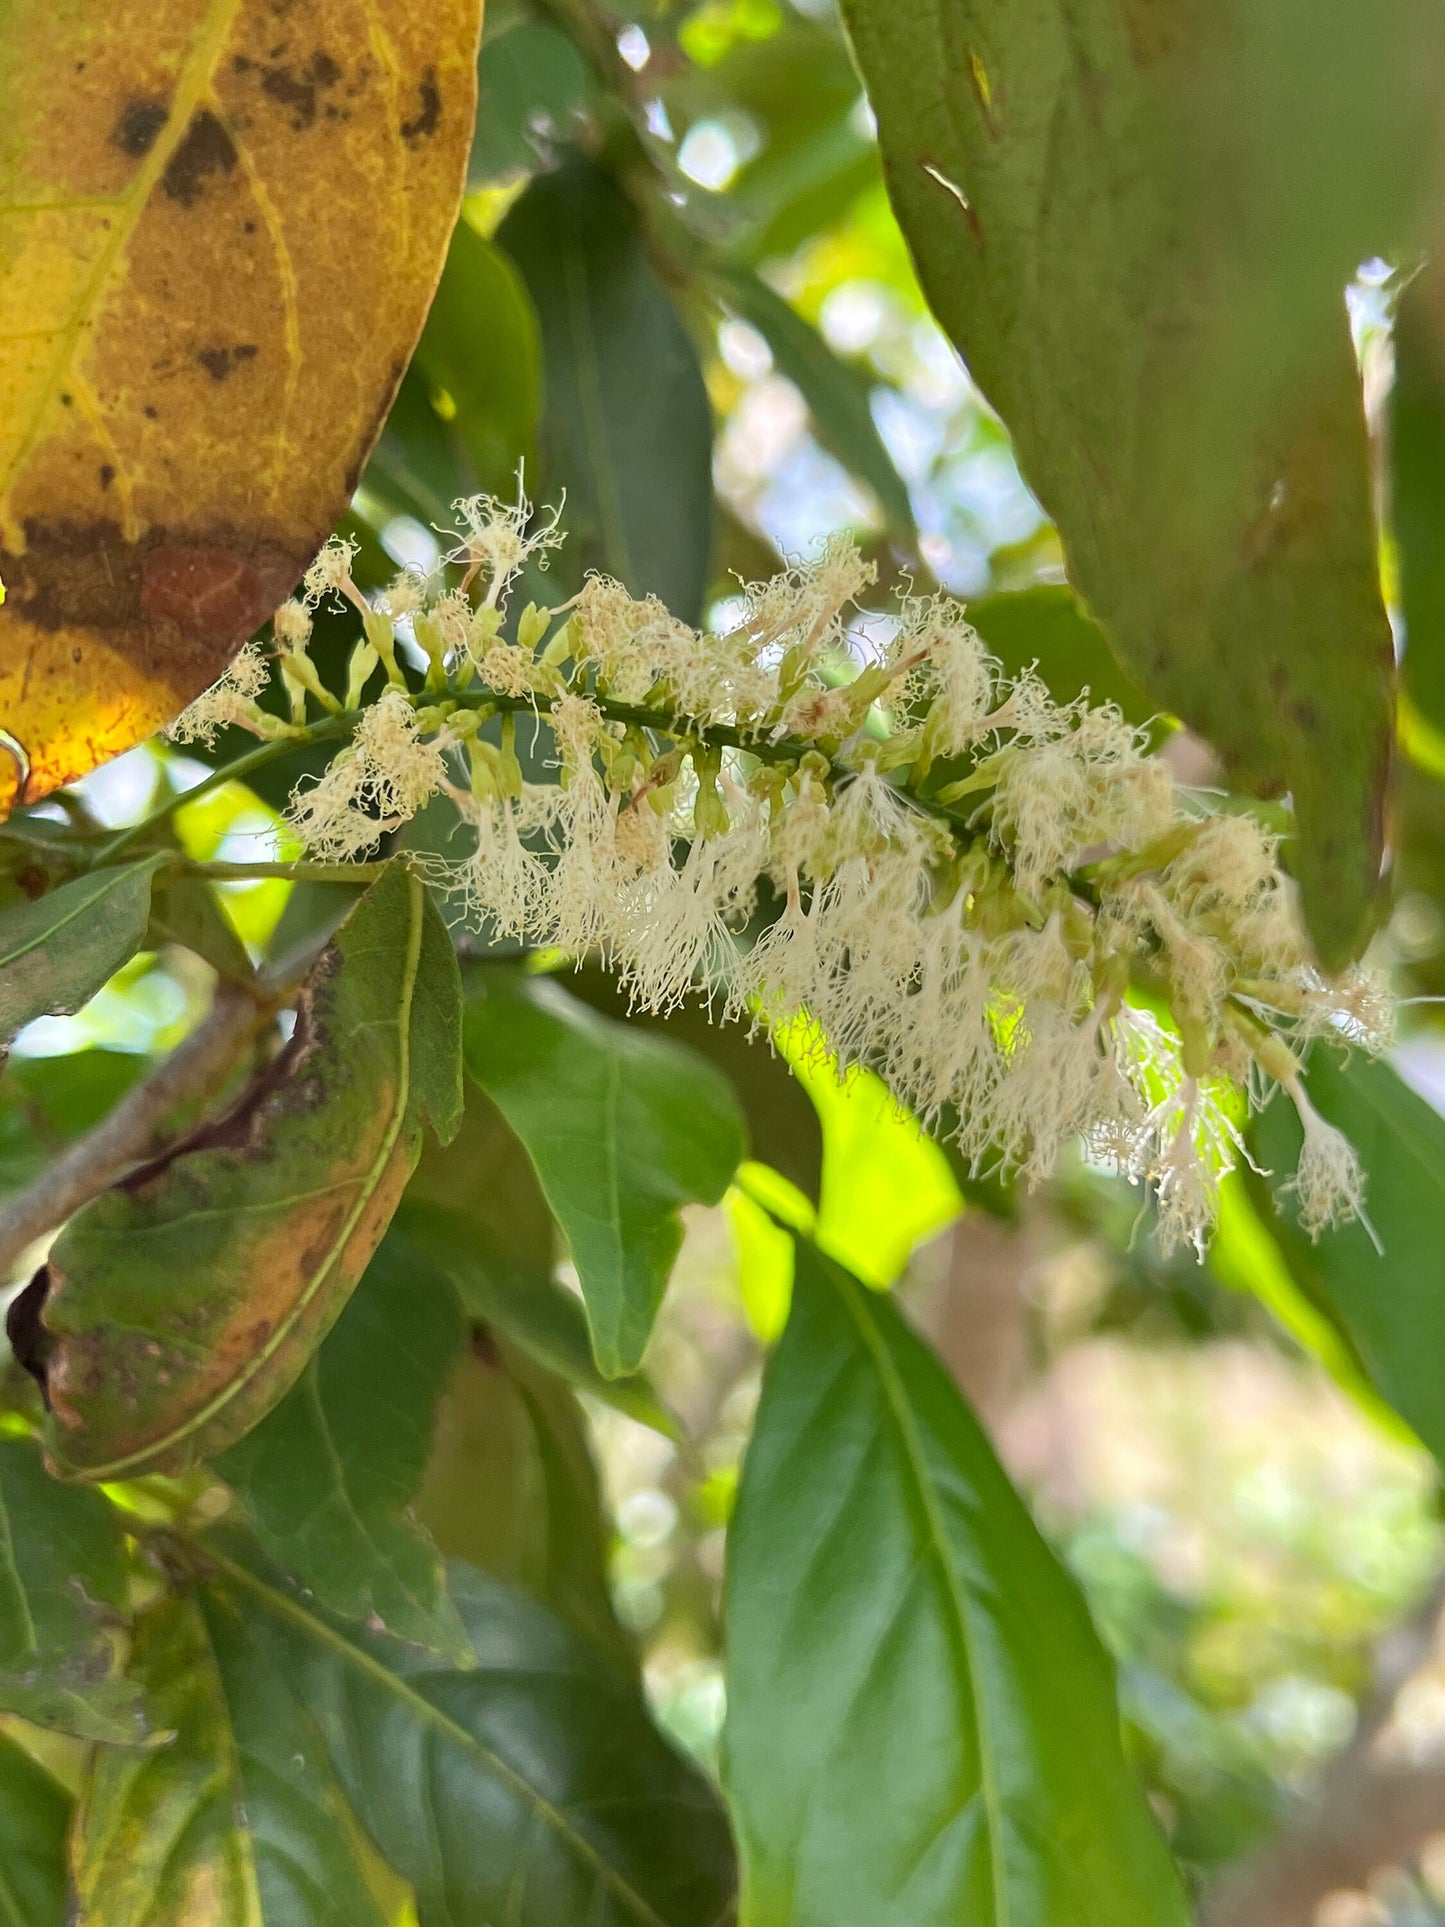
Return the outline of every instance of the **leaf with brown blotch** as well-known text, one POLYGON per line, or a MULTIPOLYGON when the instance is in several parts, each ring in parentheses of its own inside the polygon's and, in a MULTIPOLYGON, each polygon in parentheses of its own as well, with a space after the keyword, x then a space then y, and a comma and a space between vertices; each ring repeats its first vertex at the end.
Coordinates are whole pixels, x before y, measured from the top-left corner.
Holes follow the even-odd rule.
POLYGON ((445 1140, 460 1121, 460 991, 457 967, 443 923, 418 876, 397 863, 361 898, 306 979, 291 1041, 229 1115, 199 1131, 85 1207, 64 1230, 12 1326, 27 1364, 42 1378, 50 1410, 46 1450, 60 1475, 106 1481, 191 1466, 239 1440, 289 1390, 346 1303, 387 1227, 418 1155, 424 1120, 445 1140))
POLYGON ((472 139, 480 0, 145 0, 14 0, 0 14, 0 579, 0 747, 0 810, 38 798, 146 737, 205 687, 284 596, 342 513, 415 344, 446 253, 472 139))

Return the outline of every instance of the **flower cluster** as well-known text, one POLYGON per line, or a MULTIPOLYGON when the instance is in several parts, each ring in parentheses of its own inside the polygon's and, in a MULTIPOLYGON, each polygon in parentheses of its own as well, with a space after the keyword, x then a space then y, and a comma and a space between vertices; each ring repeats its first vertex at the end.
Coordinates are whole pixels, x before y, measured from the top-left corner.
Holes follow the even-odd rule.
MULTIPOLYGON (((1058 702, 1035 672, 1006 677, 952 599, 905 599, 886 645, 860 666, 850 628, 873 573, 847 538, 830 539, 817 559, 743 591, 736 621, 704 633, 602 576, 558 609, 507 610, 521 568, 559 539, 525 510, 480 498, 459 505, 465 529, 448 587, 404 575, 371 605, 355 589, 344 544, 325 550, 307 579, 308 602, 337 591, 355 603, 364 625, 343 700, 312 685, 298 604, 276 626, 295 728, 304 728, 306 696, 355 719, 350 741, 322 777, 297 789, 290 817, 306 848, 327 861, 359 856, 439 794, 455 808, 461 849, 418 859, 486 936, 603 955, 643 1009, 662 1012, 695 993, 724 1015, 765 1027, 805 1013, 840 1066, 871 1065, 928 1127, 951 1135, 971 1165, 1045 1177, 1071 1141, 1157 1194, 1162 1244, 1202 1249, 1216 1212, 1219 1182, 1241 1153, 1241 1092, 1258 1105, 1281 1086, 1303 1118, 1304 1152, 1291 1184, 1310 1232, 1361 1213, 1361 1170, 1351 1147, 1308 1103, 1298 1053, 1315 1038, 1377 1052, 1389 1041, 1390 1003, 1377 979, 1358 969, 1328 981, 1314 965, 1274 840, 1252 816, 1221 812, 1176 787, 1167 764, 1113 706, 1058 702), (358 706, 379 663, 388 677, 380 698, 358 706)), ((254 705, 253 670, 246 661, 181 720, 196 735, 254 705)))

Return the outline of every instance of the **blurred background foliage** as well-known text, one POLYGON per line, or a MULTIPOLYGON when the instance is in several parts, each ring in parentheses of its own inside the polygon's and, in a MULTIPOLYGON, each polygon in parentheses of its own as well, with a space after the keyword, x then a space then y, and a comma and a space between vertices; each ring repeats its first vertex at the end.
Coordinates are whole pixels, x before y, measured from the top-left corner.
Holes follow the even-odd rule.
MULTIPOLYGON (((695 1210, 643 1383, 602 1392, 563 1293, 549 1329, 516 1328, 509 1279, 568 1277, 567 1256, 515 1139, 476 1101, 461 1142, 422 1167, 412 1201, 455 1199, 460 1160, 498 1261, 463 1294, 479 1335, 451 1397, 420 1510, 441 1546, 522 1582, 638 1653, 661 1718, 705 1763, 713 1761, 722 1711, 719 1605, 723 1537, 767 1342, 786 1312, 791 1248, 769 1211, 801 1225, 870 1283, 899 1283, 1081 1581, 1119 1663, 1132 1750, 1181 1860, 1221 1921, 1379 1927, 1445 1921, 1445 1563, 1435 1458, 1445 1447, 1439 1348, 1420 1345, 1445 1251, 1445 1044, 1423 1002, 1357 1129, 1385 1258, 1299 1240, 1256 1184, 1232 1178, 1219 1237, 1205 1265, 1154 1256, 1139 1196, 1081 1166, 1032 1196, 969 1180, 864 1076, 844 1085, 684 1011, 665 1028, 735 1078, 751 1125, 753 1162, 718 1210, 695 1210), (483 1545, 456 1466, 483 1466, 495 1501, 483 1545)), ((966 598, 988 642, 1015 668, 1031 660, 1064 697, 1086 686, 1142 720, 1150 714, 1063 583, 1059 541, 1015 469, 1008 438, 925 308, 885 195, 868 111, 830 0, 643 0, 601 11, 588 0, 489 0, 469 195, 422 344, 352 508, 364 585, 407 563, 435 567, 453 498, 480 489, 566 503, 568 543, 534 591, 560 601, 595 567, 697 619, 837 526, 854 528, 879 567, 878 615, 859 624, 860 657, 893 584, 942 585, 966 598)), ((1350 302, 1389 518, 1384 571, 1408 635, 1393 918, 1377 944, 1411 998, 1445 992, 1445 553, 1445 384, 1428 345, 1383 263, 1364 267, 1350 302)), ((276 955, 345 906, 341 888, 268 880, 220 886, 162 920, 149 949, 79 1015, 32 1025, 0 1078, 0 1197, 20 1189, 194 1022, 229 954, 276 955)), ((294 763, 258 792, 230 783, 178 812, 176 832, 196 859, 288 855, 277 809, 299 771, 294 763)), ((95 773, 62 806, 120 825, 202 773, 193 759, 150 745, 95 773)), ((1211 781, 1209 752, 1181 731, 1167 745, 1186 781, 1211 781)), ((611 1017, 627 1015, 606 979, 588 969, 568 986, 611 1017)), ((1286 1162, 1285 1120, 1267 1116, 1258 1162, 1286 1162)), ((316 656, 350 645, 350 623, 323 615, 316 656)))

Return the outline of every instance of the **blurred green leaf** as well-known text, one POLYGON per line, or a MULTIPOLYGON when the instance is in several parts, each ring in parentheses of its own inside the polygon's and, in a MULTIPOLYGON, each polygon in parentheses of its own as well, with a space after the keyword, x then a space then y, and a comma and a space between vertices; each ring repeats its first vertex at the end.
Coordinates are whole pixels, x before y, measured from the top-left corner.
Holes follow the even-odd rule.
POLYGON ((11 1927, 67 1927, 67 1841, 72 1803, 62 1788, 17 1745, 0 1734, 0 1917, 11 1927))
POLYGON ((246 1437, 215 1461, 215 1469, 238 1493, 262 1546, 330 1609, 464 1662, 469 1648, 446 1591, 441 1557, 407 1515, 425 1473, 440 1401, 461 1352, 465 1332, 460 1307, 447 1277, 411 1242, 394 1230, 382 1243, 336 1325, 285 1399, 246 1437))
POLYGON ((1440 1251, 1445 1244, 1445 1121, 1385 1063, 1356 1057, 1345 1063, 1323 1049, 1311 1058, 1307 1083, 1312 1104, 1354 1145, 1366 1173, 1365 1207, 1380 1249, 1361 1222, 1323 1233, 1315 1243, 1299 1228, 1296 1203, 1283 1186, 1297 1164, 1304 1136, 1296 1112, 1282 1095, 1255 1120, 1252 1153, 1272 1182, 1252 1174, 1247 1181, 1263 1218, 1271 1227, 1297 1286, 1341 1330, 1372 1386, 1405 1420, 1441 1464, 1445 1466, 1445 1394, 1438 1362, 1445 1351, 1445 1297, 1439 1290, 1440 1251))
POLYGON ((56 1057, 11 1057, 0 1074, 0 1197, 30 1184, 53 1155, 99 1121, 147 1067, 149 1061, 143 1055, 88 1048, 56 1057))
POLYGON ((235 1443, 288 1392, 339 1314, 386 1228, 417 1157, 424 1124, 447 1136, 460 1115, 459 980, 450 941, 419 877, 395 864, 367 891, 316 963, 301 991, 292 1042, 228 1116, 207 1126, 84 1207, 65 1227, 36 1283, 28 1361, 44 1373, 49 1399, 48 1449, 59 1464, 80 1477, 114 1480, 145 1470, 181 1470, 235 1443))
POLYGON ((37 1446, 28 1439, 0 1437, 0 1709, 81 1738, 137 1745, 147 1732, 136 1687, 123 1676, 127 1606, 127 1559, 118 1513, 100 1494, 59 1484, 45 1472, 37 1446))
POLYGON ((1115 703, 1128 721, 1142 726, 1158 715, 1158 710, 1124 673, 1112 653, 1103 630, 1089 616, 1073 592, 1062 585, 1044 584, 1017 591, 994 594, 968 603, 968 618, 982 639, 1012 677, 1033 664, 1057 701, 1068 705, 1086 690, 1095 704, 1115 703))
POLYGON ((359 1817, 386 1859, 413 1885, 420 1927, 505 1918, 517 1927, 661 1927, 713 1927, 727 1915, 733 1861, 726 1823, 708 1783, 664 1742, 649 1722, 635 1684, 524 1595, 458 1565, 451 1571, 451 1590, 472 1642, 474 1666, 450 1670, 411 1647, 335 1623, 270 1573, 215 1543, 208 1547, 217 1590, 295 1688, 321 1733, 335 1769, 359 1817))
POLYGON ((508 22, 500 32, 487 34, 480 57, 478 113, 469 169, 469 183, 473 188, 532 172, 548 147, 566 139, 577 118, 586 111, 595 91, 586 63, 571 38, 547 18, 524 18, 508 22))
POLYGON ((1437 730, 1445 731, 1445 523, 1445 347, 1429 303, 1429 283, 1412 285, 1399 302, 1394 329, 1394 377, 1390 413, 1390 514, 1398 550, 1400 603, 1407 635, 1401 675, 1405 693, 1418 713, 1437 730))
POLYGON ((1189 1910, 1150 1813, 1123 1760, 1112 1670, 1076 1591, 1044 1544, 948 1375, 891 1304, 802 1243, 790 1322, 769 1366, 729 1538, 726 1783, 743 1861, 743 1918, 754 1927, 873 1927, 880 1921, 1038 1927, 1183 1927, 1189 1910))
POLYGON ((541 323, 545 379, 540 481, 532 493, 551 503, 566 495, 567 542, 552 565, 554 600, 575 592, 588 569, 616 576, 635 594, 656 593, 681 620, 700 620, 712 541, 711 410, 696 351, 649 260, 638 215, 614 181, 592 162, 572 153, 556 172, 536 179, 499 228, 496 241, 522 272, 541 323))
POLYGON ((746 266, 720 262, 710 272, 709 279, 728 309, 755 328, 771 349, 776 369, 796 386, 811 412, 817 438, 852 475, 862 480, 875 495, 892 541, 907 553, 917 554, 918 535, 908 491, 875 424, 870 407, 870 381, 859 368, 837 356, 817 330, 755 272, 746 266))
POLYGON ((466 1067, 496 1103, 532 1157, 543 1191, 565 1235, 580 1278, 598 1367, 611 1378, 633 1371, 640 1362, 682 1237, 678 1209, 687 1202, 718 1203, 746 1150, 743 1120, 730 1085, 709 1063, 668 1040, 600 1017, 549 980, 495 972, 476 978, 463 1029, 466 1067))
POLYGON ((184 947, 210 964, 225 980, 244 983, 254 975, 247 950, 225 912, 212 885, 204 879, 179 873, 159 876, 153 888, 150 916, 144 947, 154 950, 168 943, 184 947))
POLYGON ((434 1450, 416 1506, 417 1516, 449 1558, 461 1560, 529 1593, 600 1650, 624 1666, 636 1667, 636 1654, 614 1616, 607 1584, 608 1527, 583 1415, 569 1386, 480 1330, 457 1369, 442 1406, 434 1450))
POLYGON ((158 854, 133 863, 96 870, 57 887, 33 902, 19 901, 0 908, 0 1052, 22 1027, 41 1015, 69 1015, 80 1009, 141 947, 146 934, 154 873, 168 860, 158 854))
POLYGON ((1340 292, 1362 259, 1410 240, 1434 176, 1438 93, 1430 79, 1445 52, 1445 18, 1411 0, 1390 0, 1372 15, 1370 60, 1361 64, 1354 19, 1303 0, 1176 13, 1092 1, 1078 10, 984 9, 964 0, 844 0, 843 8, 876 113, 890 193, 932 307, 1011 431, 1022 471, 1061 530, 1072 574, 1140 687, 1217 746, 1244 788, 1263 795, 1292 791, 1299 828, 1297 863, 1309 924, 1327 966, 1358 952, 1376 909, 1392 711, 1392 645, 1380 591, 1361 388, 1340 292))
POLYGON ((209 1589, 197 1598, 164 1601, 138 1622, 134 1668, 171 1739, 152 1751, 96 1749, 83 1790, 73 1848, 76 1927, 177 1927, 184 1921, 236 1927, 383 1927, 384 1917, 368 1890, 344 1810, 315 1737, 278 1672, 258 1661, 231 1598, 209 1589))

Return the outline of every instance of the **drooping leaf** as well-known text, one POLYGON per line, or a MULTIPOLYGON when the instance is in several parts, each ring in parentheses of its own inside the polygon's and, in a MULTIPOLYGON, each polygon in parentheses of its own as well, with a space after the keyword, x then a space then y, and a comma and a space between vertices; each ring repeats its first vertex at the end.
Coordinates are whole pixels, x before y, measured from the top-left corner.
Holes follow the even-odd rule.
MULTIPOLYGON (((269 0, 185 0, 145 15, 18 0, 0 18, 0 219, 6 238, 0 282, 0 573, 9 594, 0 616, 0 726, 22 750, 18 800, 31 801, 148 735, 208 683, 281 599, 342 514, 421 328, 456 211, 472 134, 480 0, 376 0, 367 8, 305 0, 279 11, 269 0)), ((18 788, 4 758, 0 808, 18 788)))
POLYGON ((1445 1465, 1445 1396, 1438 1365, 1445 1342, 1445 1302, 1439 1289, 1440 1252, 1445 1234, 1445 1121, 1384 1062, 1340 1061, 1322 1050, 1310 1062, 1307 1082, 1311 1102, 1354 1144, 1366 1172, 1365 1207, 1380 1248, 1360 1222, 1323 1233, 1315 1243, 1301 1230, 1287 1180, 1298 1164, 1303 1135, 1294 1108, 1280 1098, 1256 1119, 1251 1148, 1261 1169, 1274 1174, 1270 1183, 1251 1174, 1248 1184, 1298 1286, 1342 1333, 1374 1389, 1405 1419, 1428 1449, 1445 1465))
POLYGON ((414 1886, 420 1927, 468 1927, 475 1921, 504 1917, 519 1927, 714 1927, 726 1919, 733 1867, 726 1823, 709 1785, 651 1727, 635 1685, 521 1593, 457 1566, 450 1588, 471 1639, 475 1664, 465 1671, 445 1667, 414 1648, 329 1621, 295 1591, 230 1548, 212 1547, 216 1587, 258 1642, 264 1641, 320 1729, 341 1785, 384 1857, 414 1886))
POLYGON ((125 1678, 126 1561, 119 1516, 99 1494, 64 1487, 48 1475, 31 1440, 0 1437, 0 1709, 81 1737, 136 1744, 145 1733, 137 1689, 125 1678))
POLYGON ((458 1367, 442 1405, 433 1455, 416 1505, 417 1515, 443 1552, 526 1591, 616 1662, 635 1668, 636 1655, 613 1614, 606 1578, 609 1533, 582 1412, 569 1386, 480 1328, 458 1367))
POLYGON ((132 863, 98 870, 65 883, 32 902, 17 902, 0 910, 0 1052, 24 1025, 43 1015, 69 1015, 78 1010, 142 947, 149 919, 153 878, 166 859, 157 855, 132 863))
MULTIPOLYGON (((536 1184, 536 1172, 512 1132, 498 1119, 498 1138, 510 1141, 497 1171, 497 1190, 453 1192, 467 1201, 465 1209, 450 1209, 408 1192, 396 1220, 411 1242, 445 1273, 470 1317, 542 1369, 646 1425, 674 1437, 678 1427, 643 1372, 610 1379, 599 1370, 593 1356, 585 1309, 575 1293, 558 1281, 552 1271, 552 1219, 547 1212, 548 1249, 533 1269, 515 1263, 516 1252, 499 1249, 489 1206, 503 1207, 510 1188, 523 1199, 536 1184), (512 1161, 513 1148, 521 1164, 520 1172, 512 1161)), ((482 1091, 469 1092, 468 1116, 476 1100, 493 1109, 482 1091)))
POLYGON ((883 1920, 919 1927, 1162 1927, 1188 1919, 1182 1891, 1122 1752, 1112 1672, 1079 1596, 1045 1545, 947 1373, 890 1302, 801 1244, 791 1316, 768 1371, 730 1533, 725 1781, 741 1846, 744 1927, 870 1927, 883 1920))
POLYGON ((469 1649, 446 1591, 441 1558, 407 1514, 424 1476, 442 1393, 455 1368, 464 1337, 460 1307, 447 1278, 408 1240, 393 1231, 381 1245, 328 1339, 312 1356, 300 1380, 262 1423, 215 1462, 215 1468, 236 1490, 263 1547, 330 1609, 464 1662, 469 1649))
POLYGON ((62 1789, 22 1748, 0 1735, 0 1919, 9 1927, 67 1927, 67 1873, 66 1850, 72 1803, 62 1789))
POLYGON ((226 1927, 382 1927, 384 1917, 368 1890, 347 1816, 314 1731, 298 1709, 284 1679, 257 1654, 228 1595, 205 1588, 194 1597, 166 1600, 138 1622, 134 1668, 172 1739, 152 1750, 96 1748, 82 1791, 72 1851, 76 1899, 73 1927, 186 1927, 204 1922, 226 1927))
POLYGON ((857 368, 838 357, 816 329, 751 268, 723 263, 713 269, 712 281, 726 305, 765 339, 779 372, 794 384, 808 406, 818 439, 854 477, 861 479, 875 495, 891 539, 909 554, 917 551, 918 536, 909 494, 871 414, 869 384, 857 368))
POLYGON ((463 1024, 467 1070, 486 1089, 527 1149, 549 1203, 565 1235, 581 1282, 596 1360, 604 1375, 617 1377, 637 1369, 683 1235, 677 1212, 685 1202, 718 1203, 746 1150, 744 1125, 731 1087, 710 1064, 663 1038, 597 1016, 550 980, 495 972, 479 978, 463 1024))
POLYGON ((1213 8, 985 7, 970 0, 844 0, 843 9, 876 113, 889 191, 931 305, 1010 430, 1023 473, 1060 529, 1072 576, 1143 691, 1212 740, 1248 791, 1293 794, 1299 827, 1298 869, 1311 928, 1326 963, 1337 963, 1363 943, 1377 892, 1391 723, 1392 649, 1378 582, 1363 406, 1341 293, 1360 261, 1420 233, 1435 162, 1437 95, 1427 78, 1444 52, 1442 17, 1416 0, 1390 0, 1371 15, 1371 58, 1362 72, 1352 17, 1298 0, 1262 7, 1237 0, 1213 8))
POLYGON ((575 154, 558 171, 537 178, 497 231, 497 242, 522 272, 541 323, 545 380, 540 479, 533 494, 557 502, 565 490, 567 539, 545 579, 550 599, 566 598, 592 569, 616 576, 635 594, 656 593, 682 620, 699 620, 707 582, 712 506, 710 407, 696 352, 649 261, 638 216, 610 176, 575 154))
POLYGON ((424 1120, 445 1137, 460 1111, 459 992, 455 957, 427 892, 413 872, 397 864, 369 889, 329 943, 302 989, 291 1043, 226 1118, 201 1130, 85 1207, 64 1230, 37 1282, 39 1335, 31 1362, 45 1377, 51 1406, 48 1452, 68 1474, 102 1480, 191 1465, 233 1444, 287 1392, 338 1315, 386 1229, 417 1156, 424 1120))

